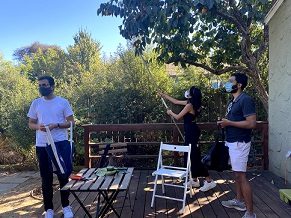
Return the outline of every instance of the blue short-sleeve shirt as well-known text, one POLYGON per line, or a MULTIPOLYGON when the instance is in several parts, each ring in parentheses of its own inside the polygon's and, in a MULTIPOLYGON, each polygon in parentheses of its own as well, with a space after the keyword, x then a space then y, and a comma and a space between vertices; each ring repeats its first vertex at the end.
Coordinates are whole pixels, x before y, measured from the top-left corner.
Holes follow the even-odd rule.
MULTIPOLYGON (((246 120, 246 117, 256 114, 255 109, 255 104, 253 100, 246 94, 242 92, 234 101, 231 101, 230 100, 229 104, 233 103, 231 109, 227 115, 227 119, 231 121, 242 121, 246 120)), ((246 143, 251 141, 251 133, 252 129, 247 129, 230 126, 227 126, 225 129, 226 133, 225 137, 227 142, 246 142, 246 143)))

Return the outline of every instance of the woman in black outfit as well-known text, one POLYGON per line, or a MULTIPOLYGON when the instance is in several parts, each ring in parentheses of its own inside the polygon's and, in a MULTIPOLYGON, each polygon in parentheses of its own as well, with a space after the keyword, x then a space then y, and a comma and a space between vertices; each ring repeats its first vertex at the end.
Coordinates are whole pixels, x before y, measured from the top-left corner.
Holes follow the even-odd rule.
MULTIPOLYGON (((177 120, 179 120, 183 117, 184 121, 185 145, 191 144, 191 153, 190 157, 191 163, 191 171, 193 179, 192 184, 193 187, 200 187, 200 183, 197 177, 205 177, 204 185, 199 189, 202 191, 207 191, 215 187, 216 183, 211 179, 207 170, 201 162, 201 155, 200 148, 198 145, 200 134, 200 130, 196 122, 196 118, 199 114, 201 109, 202 95, 201 91, 196 86, 192 86, 189 90, 185 92, 185 97, 188 99, 183 101, 175 99, 170 96, 163 93, 158 93, 160 97, 163 97, 175 104, 181 105, 185 105, 182 111, 178 114, 173 113, 171 109, 166 112, 177 120)), ((185 154, 184 159, 184 164, 186 164, 187 157, 185 154)), ((190 180, 187 185, 190 186, 190 180)))

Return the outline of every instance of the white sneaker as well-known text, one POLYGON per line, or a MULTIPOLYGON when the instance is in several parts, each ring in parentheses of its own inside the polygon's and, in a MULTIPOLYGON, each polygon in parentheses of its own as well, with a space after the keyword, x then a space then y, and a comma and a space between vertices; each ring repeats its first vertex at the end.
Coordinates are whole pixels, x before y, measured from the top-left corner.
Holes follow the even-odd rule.
POLYGON ((216 187, 216 183, 212 180, 211 182, 207 182, 205 179, 203 187, 199 188, 201 189, 199 190, 204 192, 209 190, 215 187, 216 187))
POLYGON ((255 213, 252 214, 254 215, 250 215, 249 212, 246 211, 245 215, 241 218, 256 218, 257 217, 255 213))
MULTIPOLYGON (((196 188, 200 187, 200 183, 198 179, 196 181, 192 179, 192 187, 196 188)), ((190 187, 190 181, 187 182, 187 187, 190 187)), ((185 185, 185 183, 182 184, 185 185)))
POLYGON ((52 209, 48 209, 45 214, 45 218, 53 218, 54 216, 54 211, 52 209))
POLYGON ((63 210, 64 218, 73 218, 73 213, 71 209, 73 207, 69 206, 66 206, 68 207, 64 207, 63 210))

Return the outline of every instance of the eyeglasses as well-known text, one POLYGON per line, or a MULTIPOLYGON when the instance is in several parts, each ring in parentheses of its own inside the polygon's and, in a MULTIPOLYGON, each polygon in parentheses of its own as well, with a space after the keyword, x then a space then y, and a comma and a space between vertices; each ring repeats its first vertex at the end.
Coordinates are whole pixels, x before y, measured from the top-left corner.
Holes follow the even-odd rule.
POLYGON ((46 87, 50 85, 51 84, 47 84, 45 83, 43 84, 38 84, 38 87, 46 87))
POLYGON ((225 117, 226 116, 227 116, 231 110, 233 105, 233 101, 231 101, 228 106, 227 109, 225 117))

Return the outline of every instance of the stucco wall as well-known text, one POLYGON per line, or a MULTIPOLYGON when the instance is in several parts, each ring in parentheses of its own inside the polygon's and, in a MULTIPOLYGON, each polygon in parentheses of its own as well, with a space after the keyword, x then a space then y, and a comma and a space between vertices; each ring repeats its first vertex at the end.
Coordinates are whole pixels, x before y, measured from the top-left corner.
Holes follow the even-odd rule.
MULTIPOLYGON (((291 0, 285 0, 269 22, 269 44, 270 48, 269 78, 269 170, 282 177, 285 177, 285 162, 286 158, 285 155, 289 149, 291 151, 291 0)), ((288 182, 291 182, 291 156, 287 161, 287 178, 288 182)))

